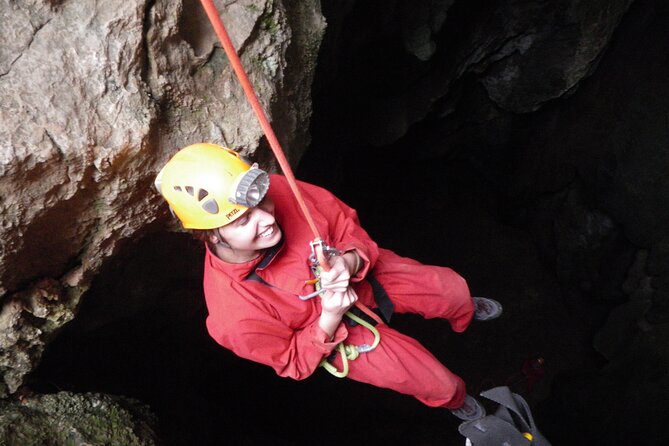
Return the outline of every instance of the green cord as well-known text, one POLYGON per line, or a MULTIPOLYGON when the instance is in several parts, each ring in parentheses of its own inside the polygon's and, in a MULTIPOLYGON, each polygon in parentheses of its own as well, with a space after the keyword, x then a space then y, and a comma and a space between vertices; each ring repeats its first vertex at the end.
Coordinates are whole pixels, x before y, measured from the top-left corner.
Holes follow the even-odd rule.
MULTIPOLYGON (((342 358, 342 371, 337 370, 335 366, 328 362, 327 359, 323 359, 319 365, 325 369, 334 376, 340 378, 345 378, 349 372, 348 360, 354 360, 362 353, 366 353, 370 352, 376 348, 380 341, 380 334, 376 328, 371 324, 357 316, 348 310, 344 315, 368 329, 374 334, 374 341, 371 346, 366 344, 358 346, 345 344, 342 342, 338 344, 337 349, 342 358)), ((311 268, 315 277, 319 279, 322 269, 319 265, 311 268)), ((316 290, 320 290, 321 286, 320 281, 315 284, 316 290)))
POLYGON ((354 360, 362 353, 366 353, 370 352, 376 348, 380 341, 380 334, 376 328, 371 324, 357 316, 349 311, 345 313, 345 315, 366 328, 374 334, 374 341, 371 346, 366 344, 358 346, 354 345, 344 344, 344 342, 339 343, 337 347, 338 351, 341 355, 342 359, 342 370, 340 371, 325 359, 321 361, 320 366, 322 367, 334 376, 340 378, 345 378, 349 372, 348 360, 354 360))

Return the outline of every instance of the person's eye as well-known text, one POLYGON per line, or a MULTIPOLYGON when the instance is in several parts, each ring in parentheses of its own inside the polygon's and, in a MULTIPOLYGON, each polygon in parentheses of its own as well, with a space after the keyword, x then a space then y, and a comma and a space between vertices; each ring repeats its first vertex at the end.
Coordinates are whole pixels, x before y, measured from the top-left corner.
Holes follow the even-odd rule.
POLYGON ((243 226, 247 224, 249 220, 249 217, 250 216, 246 215, 237 220, 237 226, 243 226))

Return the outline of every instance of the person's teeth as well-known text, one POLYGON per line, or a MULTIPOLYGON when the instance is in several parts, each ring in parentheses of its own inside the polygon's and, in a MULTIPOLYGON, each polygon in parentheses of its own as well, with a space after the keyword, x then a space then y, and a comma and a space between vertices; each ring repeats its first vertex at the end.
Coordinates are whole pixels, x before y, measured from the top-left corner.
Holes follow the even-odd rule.
POLYGON ((265 231, 258 235, 260 236, 258 237, 265 238, 269 236, 272 235, 273 231, 273 230, 272 226, 265 231))

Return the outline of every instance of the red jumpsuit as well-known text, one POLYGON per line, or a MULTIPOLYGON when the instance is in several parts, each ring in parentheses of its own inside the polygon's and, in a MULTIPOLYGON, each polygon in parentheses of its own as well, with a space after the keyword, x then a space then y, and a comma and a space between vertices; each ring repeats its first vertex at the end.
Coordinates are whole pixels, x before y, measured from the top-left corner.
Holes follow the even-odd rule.
MULTIPOLYGON (((339 343, 345 340, 347 344, 372 344, 373 335, 361 325, 351 327, 341 322, 331 342, 318 325, 321 310, 319 297, 304 302, 297 297, 311 293, 315 288, 304 281, 312 278, 308 261, 312 235, 284 177, 272 174, 269 195, 275 203, 275 216, 283 232, 283 245, 265 268, 257 268, 261 258, 240 264, 225 263, 207 249, 205 258, 204 289, 208 310, 207 327, 210 334, 219 344, 241 357, 270 366, 281 376, 299 380, 309 377, 339 343), (253 270, 265 283, 246 279, 253 270)), ((426 318, 440 317, 448 320, 454 332, 463 332, 473 317, 473 303, 465 280, 449 268, 425 265, 378 247, 359 224, 356 212, 323 188, 300 182, 300 188, 321 234, 329 245, 344 251, 355 250, 365 264, 351 281, 360 301, 372 309, 376 306, 371 286, 364 278, 370 271, 385 289, 398 313, 417 313, 426 318)), ((428 406, 454 408, 461 407, 466 394, 464 382, 443 365, 417 341, 384 324, 379 324, 381 342, 374 351, 362 354, 349 364, 349 378, 413 396, 428 406)), ((341 360, 338 354, 334 364, 341 370, 341 360)))

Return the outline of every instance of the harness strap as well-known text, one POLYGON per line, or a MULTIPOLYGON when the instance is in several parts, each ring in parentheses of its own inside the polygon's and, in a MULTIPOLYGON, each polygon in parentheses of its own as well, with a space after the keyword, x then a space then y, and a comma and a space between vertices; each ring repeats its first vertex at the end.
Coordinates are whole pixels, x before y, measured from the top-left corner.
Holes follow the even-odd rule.
POLYGON ((367 275, 366 280, 371 284, 374 298, 381 317, 386 324, 389 324, 395 307, 388 295, 385 289, 373 274, 373 271, 367 275))
MULTIPOLYGON (((369 316, 357 307, 352 307, 349 312, 365 320, 373 325, 378 325, 380 318, 383 323, 389 324, 395 307, 384 288, 374 276, 372 270, 365 278, 371 285, 376 308, 370 310, 378 317, 376 319, 369 316)), ((346 321, 349 326, 355 326, 359 324, 352 319, 346 321)))

